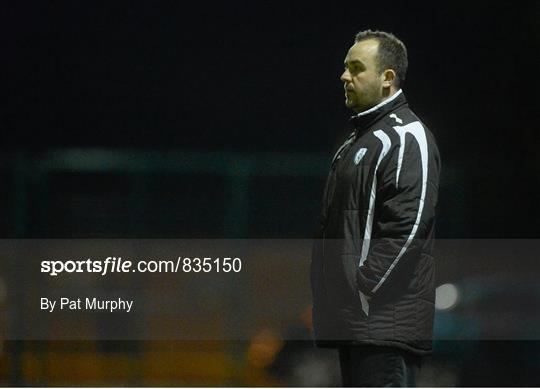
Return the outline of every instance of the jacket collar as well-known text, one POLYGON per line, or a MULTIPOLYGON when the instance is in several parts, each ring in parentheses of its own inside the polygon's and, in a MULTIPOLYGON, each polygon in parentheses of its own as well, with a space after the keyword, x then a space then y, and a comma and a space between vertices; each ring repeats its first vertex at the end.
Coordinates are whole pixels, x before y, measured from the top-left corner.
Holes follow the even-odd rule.
POLYGON ((408 103, 401 88, 395 94, 373 107, 365 111, 359 113, 353 116, 348 121, 353 125, 357 131, 362 130, 374 123, 387 114, 408 103))

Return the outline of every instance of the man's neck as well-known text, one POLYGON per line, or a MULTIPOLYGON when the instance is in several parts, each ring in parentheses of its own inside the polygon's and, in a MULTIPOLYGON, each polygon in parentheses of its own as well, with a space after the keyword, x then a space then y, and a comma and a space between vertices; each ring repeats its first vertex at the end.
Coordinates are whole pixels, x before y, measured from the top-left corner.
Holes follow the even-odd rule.
POLYGON ((369 109, 358 113, 354 116, 364 116, 370 113, 375 111, 381 107, 395 99, 398 96, 402 93, 402 89, 399 89, 399 90, 392 92, 384 99, 381 102, 369 109))

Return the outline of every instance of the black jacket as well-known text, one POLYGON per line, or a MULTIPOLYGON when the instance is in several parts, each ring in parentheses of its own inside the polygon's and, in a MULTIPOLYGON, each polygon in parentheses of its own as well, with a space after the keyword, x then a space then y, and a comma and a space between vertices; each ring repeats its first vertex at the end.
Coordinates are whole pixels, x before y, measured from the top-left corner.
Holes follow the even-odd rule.
POLYGON ((417 354, 431 353, 435 290, 434 279, 434 261, 431 254, 440 167, 439 153, 433 135, 410 109, 401 90, 390 98, 351 119, 355 130, 334 156, 324 192, 320 232, 314 244, 311 268, 314 334, 317 346, 329 347, 366 344, 396 346, 417 354))

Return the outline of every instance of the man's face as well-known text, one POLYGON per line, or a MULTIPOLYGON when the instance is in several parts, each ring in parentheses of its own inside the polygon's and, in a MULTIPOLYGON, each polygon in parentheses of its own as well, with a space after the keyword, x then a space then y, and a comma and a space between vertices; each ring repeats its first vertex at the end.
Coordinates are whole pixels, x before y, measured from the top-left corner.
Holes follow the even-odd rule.
POLYGON ((377 61, 378 41, 373 39, 368 39, 354 44, 349 50, 344 63, 345 69, 340 78, 344 84, 345 94, 345 103, 347 107, 357 112, 366 110, 376 105, 383 100, 383 75, 378 73, 377 68, 377 61))

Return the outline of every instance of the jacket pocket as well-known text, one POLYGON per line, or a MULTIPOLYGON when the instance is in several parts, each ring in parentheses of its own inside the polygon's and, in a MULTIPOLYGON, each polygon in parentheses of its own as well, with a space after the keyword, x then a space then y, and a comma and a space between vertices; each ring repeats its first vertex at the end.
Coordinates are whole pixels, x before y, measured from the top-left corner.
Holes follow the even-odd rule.
POLYGON ((360 259, 360 255, 342 255, 340 256, 342 268, 342 278, 341 287, 346 295, 347 301, 352 302, 354 306, 363 310, 366 315, 368 314, 368 309, 366 304, 367 300, 363 301, 361 295, 360 297, 357 281, 357 271, 360 259))

